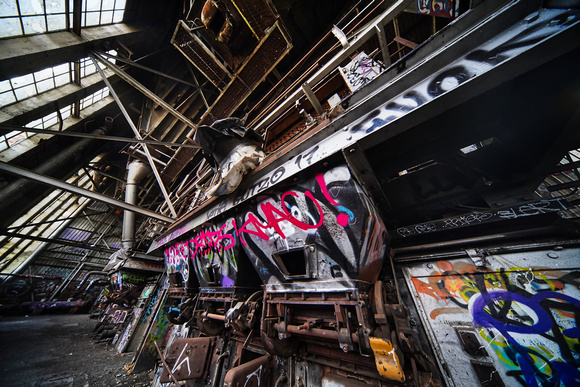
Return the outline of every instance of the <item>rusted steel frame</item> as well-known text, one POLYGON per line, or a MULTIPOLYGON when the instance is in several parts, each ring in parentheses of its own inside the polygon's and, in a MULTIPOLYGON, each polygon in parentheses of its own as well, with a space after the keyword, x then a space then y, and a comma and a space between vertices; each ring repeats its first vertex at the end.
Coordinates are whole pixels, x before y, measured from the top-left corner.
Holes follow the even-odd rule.
MULTIPOLYGON (((277 87, 285 81, 295 70, 300 67, 312 53, 317 49, 320 44, 326 40, 329 36, 333 36, 332 32, 328 31, 325 36, 321 38, 309 52, 283 77, 272 87, 271 91, 262 98, 249 113, 250 114, 264 102, 270 98, 270 93, 276 91, 277 87)), ((253 127, 270 108, 271 106, 275 106, 278 102, 282 100, 284 95, 289 94, 285 92, 280 92, 278 97, 268 104, 256 118, 254 118, 248 126, 253 127)), ((317 62, 311 66, 289 86, 285 89, 286 91, 291 90, 296 86, 303 83, 304 78, 317 68, 319 67, 319 63, 317 62)), ((372 3, 365 7, 362 11, 356 14, 341 30, 343 30, 351 24, 358 16, 363 14, 372 3)), ((337 48, 340 44, 336 43, 320 57, 324 57, 337 48)), ((351 33, 354 29, 358 27, 361 22, 365 20, 368 14, 352 28, 347 33, 351 33)), ((384 1, 380 1, 369 13, 369 14, 375 11, 384 1)), ((342 18, 337 24, 338 26, 342 22, 342 18)), ((358 4, 349 11, 349 14, 358 4)))
MULTIPOLYGON (((323 79, 331 72, 345 59, 354 52, 369 39, 376 34, 375 25, 383 25, 391 21, 411 3, 411 0, 399 0, 393 4, 378 18, 362 30, 346 49, 341 50, 306 81, 311 85, 315 85, 323 79)), ((260 134, 264 132, 280 115, 294 104, 303 94, 303 90, 300 88, 291 93, 283 93, 284 96, 290 94, 286 99, 270 110, 269 106, 264 112, 249 125, 260 134)))
MULTIPOLYGON (((358 356, 358 360, 347 360, 340 357, 338 359, 334 357, 311 352, 311 347, 309 344, 307 353, 304 357, 305 360, 315 363, 355 373, 372 378, 376 378, 377 376, 376 367, 374 363, 370 364, 362 363, 361 360, 370 359, 358 356)), ((335 353, 337 356, 340 352, 336 351, 335 353)))
MULTIPOLYGON (((118 96, 112 87, 112 86, 100 67, 95 58, 100 58, 99 60, 103 61, 111 67, 112 64, 95 54, 90 56, 92 61, 108 88, 110 93, 113 97, 122 113, 133 131, 135 136, 139 140, 143 140, 141 135, 118 96)), ((176 218, 177 214, 174 208, 170 198, 152 157, 147 145, 143 144, 142 146, 146 156, 167 204, 173 216, 176 218)))
POLYGON ((354 300, 350 301, 338 300, 325 300, 317 299, 303 300, 295 299, 297 300, 289 299, 272 299, 267 301, 267 303, 275 304, 294 305, 327 305, 325 306, 331 305, 358 306, 358 301, 354 300))

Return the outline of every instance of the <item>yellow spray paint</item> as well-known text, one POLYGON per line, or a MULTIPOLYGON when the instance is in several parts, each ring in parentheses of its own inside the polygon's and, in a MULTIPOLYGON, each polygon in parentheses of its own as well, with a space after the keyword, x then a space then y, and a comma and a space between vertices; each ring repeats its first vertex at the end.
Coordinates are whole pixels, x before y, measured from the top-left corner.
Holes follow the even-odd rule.
POLYGON ((373 351, 374 352, 376 367, 381 376, 390 380, 401 382, 405 382, 405 376, 402 369, 397 355, 390 341, 383 339, 374 337, 370 337, 370 344, 373 351))

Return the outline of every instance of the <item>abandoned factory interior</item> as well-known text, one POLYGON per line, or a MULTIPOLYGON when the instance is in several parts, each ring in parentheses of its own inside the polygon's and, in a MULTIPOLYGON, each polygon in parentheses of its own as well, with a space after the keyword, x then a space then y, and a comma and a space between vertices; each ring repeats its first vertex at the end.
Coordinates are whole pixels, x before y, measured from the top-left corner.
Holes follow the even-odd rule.
POLYGON ((580 386, 580 0, 4 0, 0 4, 0 386, 196 386, 343 387, 372 386, 443 387, 580 386))

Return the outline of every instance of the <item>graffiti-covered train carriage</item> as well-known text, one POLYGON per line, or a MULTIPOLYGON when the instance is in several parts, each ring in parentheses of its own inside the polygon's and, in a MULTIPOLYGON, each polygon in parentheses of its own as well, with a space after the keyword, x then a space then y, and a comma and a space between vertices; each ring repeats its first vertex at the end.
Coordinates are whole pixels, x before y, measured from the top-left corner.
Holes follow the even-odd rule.
MULTIPOLYGON (((319 121, 289 147, 251 156, 254 169, 234 188, 187 214, 155 241, 149 250, 164 254, 168 280, 166 305, 172 306, 168 316, 174 327, 165 348, 158 382, 203 386, 467 386, 571 386, 580 384, 579 285, 578 169, 580 151, 578 75, 580 12, 576 3, 507 1, 478 3, 421 46, 341 101, 342 113, 319 121)), ((219 135, 236 136, 260 148, 239 119, 216 122, 211 147, 219 146, 219 135)), ((221 160, 229 160, 228 172, 247 160, 232 153, 212 162, 219 171, 221 160)))
MULTIPOLYGON (((186 345, 207 342, 207 337, 228 337, 222 341, 212 342, 216 354, 229 353, 223 377, 249 371, 246 365, 235 366, 246 356, 263 358, 258 364, 273 368, 273 356, 285 360, 291 357, 305 361, 313 355, 322 363, 362 378, 397 381, 432 379, 435 386, 440 384, 436 366, 421 349, 418 336, 410 327, 406 319, 406 309, 396 302, 385 305, 386 299, 397 300, 394 282, 385 283, 378 279, 384 266, 389 239, 385 226, 375 207, 350 173, 347 164, 331 165, 302 172, 296 179, 259 194, 252 200, 241 203, 177 237, 163 250, 170 279, 180 274, 179 283, 186 283, 192 275, 196 275, 199 285, 198 293, 194 295, 195 307, 182 309, 187 317, 177 316, 176 321, 187 321, 197 329, 186 345)), ((298 379, 332 383, 344 376, 333 372, 312 371, 298 379)), ((218 364, 209 353, 207 370, 218 364)), ((185 359, 174 358, 175 365, 185 359)), ((276 372, 264 377, 264 382, 276 372)), ((182 340, 173 345, 184 345, 182 340)))

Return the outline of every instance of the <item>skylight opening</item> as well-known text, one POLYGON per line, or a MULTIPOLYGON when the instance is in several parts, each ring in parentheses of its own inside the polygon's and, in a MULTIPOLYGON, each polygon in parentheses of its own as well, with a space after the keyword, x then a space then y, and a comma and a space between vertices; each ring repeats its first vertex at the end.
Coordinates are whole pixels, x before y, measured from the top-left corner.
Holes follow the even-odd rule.
MULTIPOLYGON (((66 0, 28 0, 24 1, 14 0, 2 0, 0 8, 0 38, 28 35, 66 30, 72 26, 73 0, 69 0, 68 14, 66 7, 66 0)), ((125 8, 126 0, 83 0, 82 5, 81 27, 88 27, 122 22, 125 8)))
MULTIPOLYGON (((0 81, 0 107, 6 106, 12 104, 67 84, 72 82, 74 70, 72 64, 68 62, 55 66, 51 67, 32 73, 6 80, 0 81)), ((98 71, 89 57, 80 59, 80 70, 82 79, 97 72, 98 71)), ((116 50, 111 50, 106 53, 113 55, 117 54, 116 50)), ((114 58, 109 60, 114 62, 114 58)))
MULTIPOLYGON (((83 0, 83 8, 82 27, 86 27, 117 23, 122 22, 123 19, 126 0, 83 0)), ((72 8, 72 0, 70 0, 71 4, 71 10, 72 8)))
POLYGON ((6 80, 0 81, 0 106, 5 106, 15 102, 21 101, 25 99, 71 82, 71 73, 69 63, 65 63, 57 66, 47 68, 34 73, 32 73, 6 80))
POLYGON ((82 99, 80 103, 81 109, 81 111, 87 107, 101 100, 109 95, 109 91, 108 87, 106 87, 82 99))
MULTIPOLYGON (((7 149, 36 134, 17 131, 13 131, 0 136, 0 151, 7 149)), ((32 121, 25 125, 25 127, 40 129, 49 129, 59 124, 59 120, 57 112, 55 111, 39 119, 32 121)), ((105 87, 79 101, 81 112, 85 109, 108 96, 110 93, 108 87, 105 87)), ((63 108, 59 109, 61 117, 63 121, 71 117, 74 107, 74 103, 63 108)))

